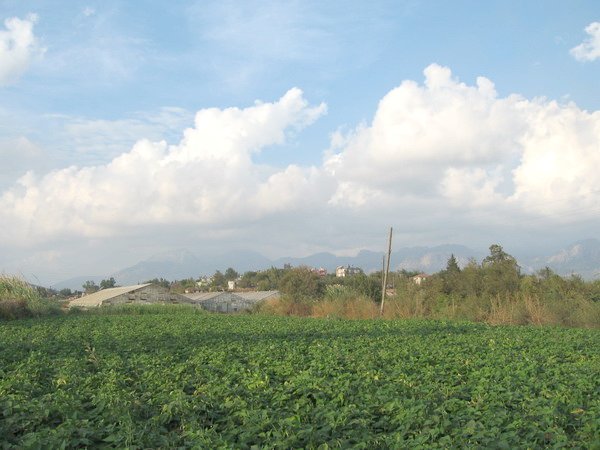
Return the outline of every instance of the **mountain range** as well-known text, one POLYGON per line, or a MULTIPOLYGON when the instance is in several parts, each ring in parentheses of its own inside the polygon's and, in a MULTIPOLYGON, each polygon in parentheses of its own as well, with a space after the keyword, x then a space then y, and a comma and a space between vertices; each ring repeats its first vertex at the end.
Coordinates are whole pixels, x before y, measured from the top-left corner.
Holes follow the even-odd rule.
MULTIPOLYGON (((307 266, 327 269, 331 274, 336 267, 349 265, 360 267, 367 273, 381 269, 383 252, 363 250, 354 256, 339 256, 326 252, 318 253, 304 257, 286 257, 272 260, 256 252, 248 251, 229 252, 221 255, 206 257, 197 255, 185 249, 181 249, 157 254, 134 265, 105 276, 83 276, 63 281, 52 286, 57 289, 67 288, 80 289, 85 280, 98 281, 113 276, 119 285, 136 284, 154 278, 162 278, 173 280, 212 274, 217 270, 225 271, 228 267, 232 267, 240 273, 272 267, 282 267, 286 264, 293 266, 307 266)), ((600 239, 585 239, 546 255, 522 258, 517 257, 519 263, 525 273, 532 273, 547 266, 561 275, 578 274, 586 279, 596 279, 600 277, 600 239)), ((432 247, 407 247, 399 249, 392 253, 391 270, 417 270, 429 273, 441 271, 452 253, 463 267, 472 257, 479 262, 487 255, 487 251, 477 250, 461 245, 441 245, 432 247)))

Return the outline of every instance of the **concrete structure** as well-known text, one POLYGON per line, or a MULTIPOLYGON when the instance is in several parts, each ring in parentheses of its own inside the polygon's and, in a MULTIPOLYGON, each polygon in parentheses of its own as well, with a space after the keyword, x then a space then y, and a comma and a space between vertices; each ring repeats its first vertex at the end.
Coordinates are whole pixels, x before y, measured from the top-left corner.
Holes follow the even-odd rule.
POLYGON ((89 308, 101 306, 124 304, 151 304, 155 303, 170 304, 180 304, 184 303, 191 304, 190 299, 182 295, 174 293, 170 293, 167 288, 154 284, 141 284, 139 285, 128 286, 105 289, 99 291, 73 300, 69 302, 69 307, 74 307, 89 308))
POLYGON ((364 272, 361 268, 349 266, 340 266, 336 268, 336 277, 344 277, 356 275, 361 274, 364 272))
POLYGON ((186 295, 191 302, 199 306, 203 309, 214 312, 231 313, 251 310, 256 305, 262 301, 279 296, 279 291, 252 291, 248 292, 215 292, 190 294, 186 295))

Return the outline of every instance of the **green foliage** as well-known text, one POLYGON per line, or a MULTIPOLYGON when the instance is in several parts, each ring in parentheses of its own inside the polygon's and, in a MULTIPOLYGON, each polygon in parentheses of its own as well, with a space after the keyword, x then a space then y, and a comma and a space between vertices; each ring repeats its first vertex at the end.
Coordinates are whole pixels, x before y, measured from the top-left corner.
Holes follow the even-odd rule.
POLYGON ((40 298, 36 289, 24 280, 15 276, 0 275, 0 300, 19 300, 34 301, 40 298))
POLYGON ((103 279, 100 283, 100 289, 105 289, 112 288, 116 287, 116 282, 114 278, 112 277, 108 278, 110 279, 103 279))
POLYGON ((461 276, 461 271, 457 261, 453 253, 447 262, 446 269, 440 273, 443 280, 443 289, 444 293, 449 294, 456 291, 460 290, 461 276))
POLYGON ((482 265, 485 266, 504 263, 507 262, 512 264, 516 264, 515 258, 510 255, 503 250, 502 245, 494 244, 489 247, 490 255, 483 259, 482 265))
POLYGON ((175 281, 170 284, 169 288, 171 292, 179 293, 192 292, 196 290, 198 286, 196 281, 192 278, 183 279, 175 281))
POLYGON ((451 257, 448 259, 445 272, 449 274, 456 274, 460 273, 460 268, 454 254, 451 254, 451 257))
POLYGON ((110 315, 148 315, 165 314, 178 315, 182 313, 199 314, 207 314, 206 311, 196 306, 189 304, 117 304, 119 305, 101 306, 101 307, 78 311, 78 313, 92 315, 99 315, 103 316, 110 315))
POLYGON ((491 327, 479 324, 422 321, 356 321, 212 315, 174 308, 149 314, 83 314, 8 323, 0 327, 0 438, 3 448, 464 448, 595 448, 600 431, 600 398, 597 391, 597 377, 600 366, 600 332, 593 330, 525 327, 491 327))
MULTIPOLYGON (((445 270, 431 276, 419 286, 410 279, 419 272, 403 270, 389 273, 388 285, 395 289, 396 295, 388 298, 385 314, 387 318, 404 317, 439 318, 480 321, 496 324, 534 324, 600 327, 600 282, 586 282, 578 277, 562 278, 547 268, 532 277, 522 275, 515 258, 503 250, 502 245, 490 245, 490 254, 480 263, 472 259, 461 269, 453 254, 448 259, 445 270)), ((282 292, 281 305, 269 305, 274 314, 330 316, 329 310, 336 309, 337 316, 345 308, 353 309, 352 314, 344 312, 343 317, 360 317, 352 301, 365 297, 379 303, 381 296, 381 273, 340 278, 330 275, 321 279, 308 268, 288 268, 281 269, 272 268, 266 271, 244 273, 239 283, 239 287, 263 290, 278 289, 282 292), (326 304, 321 305, 324 291, 326 304), (323 282, 327 287, 326 291, 321 290, 323 282)), ((369 308, 363 308, 364 318, 372 317, 369 308)))
POLYGON ((329 293, 334 292, 335 288, 329 289, 330 287, 337 286, 344 286, 343 293, 353 293, 358 296, 363 296, 369 298, 373 301, 379 301, 381 298, 381 288, 382 280, 377 276, 368 276, 364 274, 358 274, 348 277, 330 277, 325 280, 329 293))
POLYGON ((505 252, 500 245, 495 245, 490 246, 490 255, 483 260, 482 265, 482 271, 484 290, 491 295, 501 295, 507 293, 513 293, 518 291, 520 282, 520 268, 517 263, 515 258, 505 252))
POLYGON ((82 286, 83 289, 86 294, 90 294, 98 291, 100 288, 95 282, 91 280, 87 280, 82 286))
POLYGON ((600 328, 600 281, 587 282, 576 276, 562 278, 547 267, 531 277, 522 275, 516 260, 498 245, 492 245, 488 256, 479 264, 473 259, 461 270, 453 257, 449 259, 445 270, 433 275, 418 287, 408 278, 395 278, 396 296, 388 302, 386 317, 419 317, 455 319, 487 322, 493 324, 522 324, 575 326, 600 328))
POLYGON ((305 300, 309 299, 316 300, 323 296, 325 289, 325 285, 323 279, 317 274, 307 267, 298 267, 286 271, 279 284, 279 290, 283 295, 295 300, 305 300))
POLYGON ((230 266, 225 272, 224 276, 227 281, 231 281, 235 280, 239 277, 239 273, 232 268, 230 266))
POLYGON ((65 298, 71 297, 73 294, 73 293, 70 288, 63 288, 65 289, 61 289, 58 294, 59 294, 60 297, 65 298))
POLYGON ((0 319, 16 319, 30 317, 38 317, 44 315, 60 313, 60 307, 56 302, 42 299, 38 290, 22 279, 18 277, 12 276, 0 275, 0 319))
POLYGON ((283 276, 289 269, 283 269, 272 267, 262 271, 249 271, 243 274, 238 285, 241 288, 252 288, 263 291, 270 290, 278 290, 280 282, 283 276))
POLYGON ((171 285, 170 281, 161 277, 162 278, 155 278, 142 282, 145 284, 149 283, 158 285, 167 289, 170 289, 171 285))
POLYGON ((227 280, 224 275, 221 271, 217 270, 213 276, 212 279, 210 287, 214 290, 224 290, 227 286, 227 280))

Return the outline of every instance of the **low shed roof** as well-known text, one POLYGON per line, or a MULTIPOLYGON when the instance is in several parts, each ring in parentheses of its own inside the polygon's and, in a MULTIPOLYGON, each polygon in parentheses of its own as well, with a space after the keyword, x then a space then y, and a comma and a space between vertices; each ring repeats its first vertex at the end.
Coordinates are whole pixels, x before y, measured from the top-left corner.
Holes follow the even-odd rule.
POLYGON ((252 302, 257 302, 279 295, 279 291, 273 290, 269 291, 258 291, 236 292, 207 292, 183 294, 188 298, 195 302, 202 302, 215 299, 218 297, 223 297, 219 300, 229 301, 240 298, 252 302))
POLYGON ((241 292, 237 292, 234 294, 246 300, 253 301, 257 302, 269 298, 274 297, 279 295, 279 291, 275 290, 268 291, 255 291, 241 292))
POLYGON ((75 306, 88 307, 94 307, 99 306, 106 300, 125 294, 132 292, 150 285, 150 283, 144 284, 111 288, 101 290, 74 300, 69 303, 69 307, 75 306))
POLYGON ((196 293, 182 294, 186 297, 196 302, 199 302, 212 299, 213 298, 217 297, 223 294, 223 292, 198 292, 200 293, 196 293))

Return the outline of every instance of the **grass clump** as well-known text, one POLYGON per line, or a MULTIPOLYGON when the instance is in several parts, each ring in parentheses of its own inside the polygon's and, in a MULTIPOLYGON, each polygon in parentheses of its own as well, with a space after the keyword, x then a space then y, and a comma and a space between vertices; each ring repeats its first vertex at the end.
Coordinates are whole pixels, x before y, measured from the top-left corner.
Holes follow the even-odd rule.
POLYGON ((69 313, 79 314, 83 313, 93 315, 154 315, 158 314, 162 315, 167 314, 208 314, 203 310, 195 305, 187 304, 159 304, 130 304, 110 305, 102 306, 85 310, 73 308, 69 313))
POLYGON ((40 316, 60 313, 60 307, 56 303, 43 299, 37 289, 18 276, 0 275, 0 319, 7 320, 40 316))

